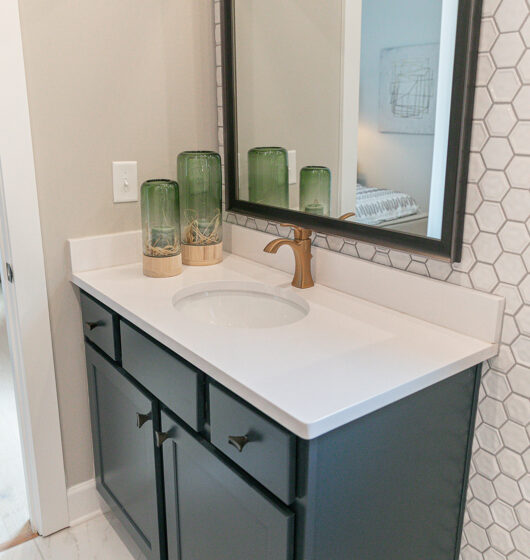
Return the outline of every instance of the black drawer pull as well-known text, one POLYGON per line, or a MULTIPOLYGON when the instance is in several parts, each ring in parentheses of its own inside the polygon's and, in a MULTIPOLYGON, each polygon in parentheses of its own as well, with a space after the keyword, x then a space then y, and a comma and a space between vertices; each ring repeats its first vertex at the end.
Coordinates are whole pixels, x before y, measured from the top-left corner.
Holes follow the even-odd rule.
POLYGON ((146 414, 138 413, 137 411, 136 415, 137 419, 137 429, 141 429, 143 425, 152 419, 152 413, 150 412, 146 414))
POLYGON ((88 322, 90 321, 85 322, 86 325, 90 331, 94 330, 96 328, 101 326, 105 326, 105 322, 100 320, 101 321, 92 322, 88 322))
POLYGON ((244 448, 249 442, 250 441, 248 436, 228 436, 228 443, 236 448, 240 453, 242 452, 244 448))
POLYGON ((161 448, 163 444, 170 436, 168 432, 163 432, 155 431, 155 435, 156 443, 157 447, 161 448))

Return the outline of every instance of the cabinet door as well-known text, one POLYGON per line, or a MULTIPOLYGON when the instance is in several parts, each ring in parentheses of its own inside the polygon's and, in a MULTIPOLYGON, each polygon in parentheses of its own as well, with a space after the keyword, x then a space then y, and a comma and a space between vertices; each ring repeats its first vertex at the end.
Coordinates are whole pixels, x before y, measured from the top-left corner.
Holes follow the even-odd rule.
POLYGON ((160 560, 160 545, 155 462, 155 449, 152 424, 153 402, 99 353, 88 345, 86 349, 96 480, 98 490, 132 538, 148 559, 160 560))
POLYGON ((220 458, 220 454, 210 445, 197 440, 167 415, 162 412, 162 430, 169 436, 163 447, 163 456, 169 560, 290 560, 292 556, 294 517, 291 511, 250 484, 220 458))

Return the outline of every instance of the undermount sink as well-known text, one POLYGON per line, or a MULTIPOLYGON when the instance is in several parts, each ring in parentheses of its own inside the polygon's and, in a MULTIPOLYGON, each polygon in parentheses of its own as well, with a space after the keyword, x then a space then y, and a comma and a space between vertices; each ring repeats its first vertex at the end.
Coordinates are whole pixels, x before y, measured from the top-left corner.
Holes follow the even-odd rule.
POLYGON ((220 281, 200 284, 177 292, 173 298, 173 305, 176 311, 192 320, 216 326, 242 328, 268 328, 284 326, 294 323, 304 318, 309 312, 309 305, 304 299, 292 293, 292 289, 270 286, 261 283, 220 281))

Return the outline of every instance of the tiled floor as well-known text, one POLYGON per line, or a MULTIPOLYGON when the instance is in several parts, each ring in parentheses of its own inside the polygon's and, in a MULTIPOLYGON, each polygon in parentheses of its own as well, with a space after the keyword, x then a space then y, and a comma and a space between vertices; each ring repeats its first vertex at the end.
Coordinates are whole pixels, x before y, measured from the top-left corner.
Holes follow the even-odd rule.
POLYGON ((0 560, 137 560, 129 552, 107 520, 102 515, 87 522, 72 528, 67 529, 45 538, 39 537, 0 554, 0 560))
POLYGON ((13 383, 7 336, 4 307, 4 298, 0 288, 0 455, 2 459, 0 463, 0 543, 6 542, 15 536, 28 520, 28 514, 22 458, 17 420, 13 383))

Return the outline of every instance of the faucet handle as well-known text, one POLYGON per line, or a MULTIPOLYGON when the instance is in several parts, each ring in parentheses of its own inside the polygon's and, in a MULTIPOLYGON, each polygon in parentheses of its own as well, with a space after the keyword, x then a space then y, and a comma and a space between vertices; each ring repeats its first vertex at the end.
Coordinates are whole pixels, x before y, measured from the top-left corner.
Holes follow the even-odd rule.
POLYGON ((310 239, 312 233, 311 229, 301 227, 294 224, 288 223, 281 223, 280 225, 283 227, 289 227, 293 228, 294 232, 294 239, 298 241, 304 241, 310 239))

